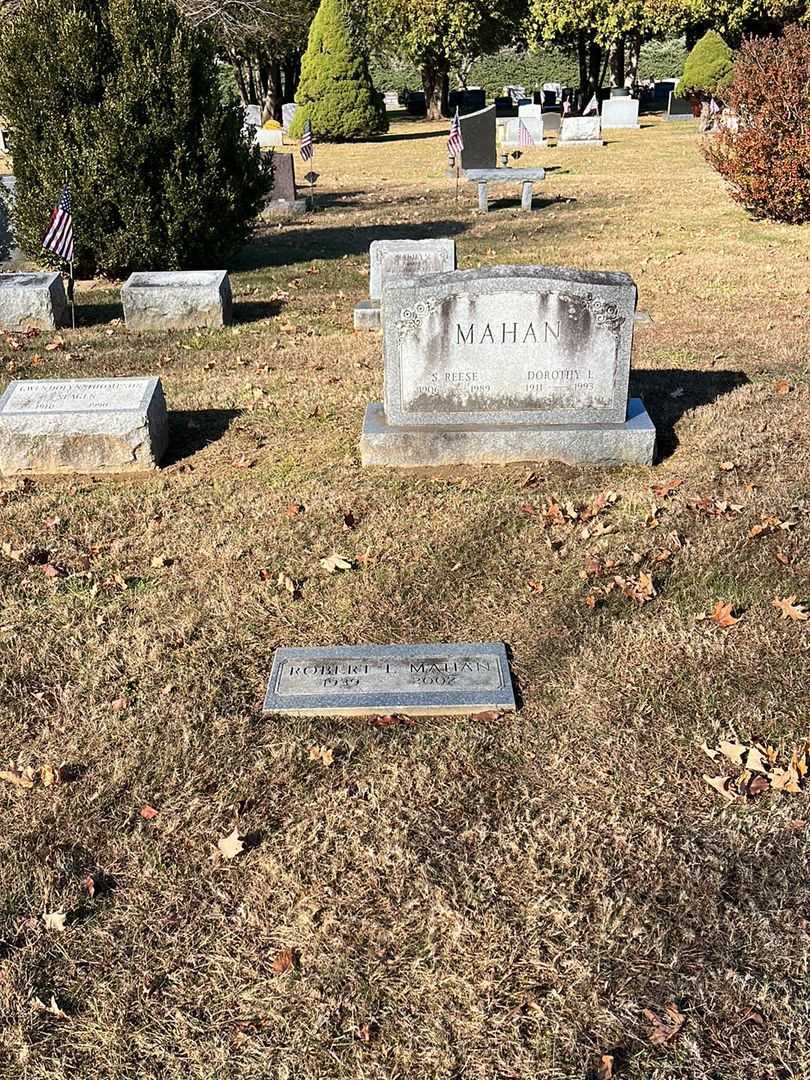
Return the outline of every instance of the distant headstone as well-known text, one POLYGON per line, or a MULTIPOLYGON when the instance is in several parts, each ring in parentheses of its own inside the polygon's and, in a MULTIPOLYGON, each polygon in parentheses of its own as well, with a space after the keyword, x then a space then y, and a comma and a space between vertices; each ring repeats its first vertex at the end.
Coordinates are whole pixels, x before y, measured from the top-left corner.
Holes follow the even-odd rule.
POLYGON ((424 92, 413 91, 409 91, 406 100, 406 110, 409 115, 416 116, 425 116, 427 112, 426 96, 424 92))
POLYGON ((525 87, 521 86, 505 86, 503 89, 503 96, 510 98, 512 102, 516 105, 522 100, 526 98, 526 94, 525 87))
POLYGON ((284 133, 288 132, 298 106, 296 102, 289 102, 282 105, 282 129, 284 133))
POLYGON ((168 443, 168 426, 166 406, 160 379, 152 377, 13 381, 0 399, 0 473, 5 475, 66 473, 137 472, 157 467, 168 443))
POLYGON ((364 465, 427 466, 468 463, 500 463, 555 458, 572 463, 652 463, 655 430, 640 400, 627 398, 637 287, 627 274, 525 266, 503 266, 401 281, 385 286, 383 297, 384 363, 384 404, 371 404, 366 411, 360 454, 364 465))
POLYGON ((288 217, 298 215, 305 212, 307 208, 306 199, 297 198, 294 167, 294 158, 292 154, 280 153, 274 153, 272 163, 273 170, 271 190, 265 202, 262 212, 262 217, 269 218, 288 217))
POLYGON ((691 120, 695 118, 692 103, 690 99, 676 96, 673 90, 669 94, 666 118, 669 121, 678 121, 691 120))
POLYGON ((228 273, 224 271, 184 271, 140 272, 132 273, 121 289, 126 326, 132 330, 154 330, 217 327, 230 324, 232 317, 232 296, 228 273))
POLYGON ((670 94, 674 91, 679 81, 676 77, 670 79, 658 80, 654 82, 653 95, 655 100, 661 102, 667 102, 670 94))
POLYGON ((601 137, 601 120, 597 113, 596 115, 576 117, 566 116, 562 120, 558 142, 558 148, 594 148, 603 147, 604 143, 601 137))
POLYGON ((498 117, 508 117, 516 115, 516 107, 511 97, 496 97, 494 103, 494 108, 498 117))
POLYGON ((465 170, 469 168, 494 168, 497 163, 496 134, 496 109, 494 105, 464 116, 460 119, 464 148, 461 153, 461 168, 465 170))
POLYGON ((455 241, 450 237, 420 240, 380 240, 371 242, 369 250, 370 266, 369 289, 369 300, 361 302, 354 311, 354 329, 379 330, 381 325, 381 301, 384 285, 388 282, 437 273, 445 273, 456 269, 456 256, 455 241))
POLYGON ((602 104, 602 128, 639 128, 639 101, 628 96, 612 97, 602 104))
POLYGON ((338 646, 323 648, 281 648, 275 652, 264 705, 265 714, 349 716, 362 715, 439 715, 472 714, 485 710, 515 711, 516 705, 507 655, 502 643, 338 646))
POLYGON ((457 107, 461 116, 484 108, 486 104, 486 92, 482 89, 464 89, 451 91, 449 95, 449 107, 451 114, 455 113, 457 107))
POLYGON ((54 329, 65 324, 67 315, 67 301, 61 275, 53 272, 0 273, 0 329, 11 331, 22 331, 30 327, 45 330, 54 329))
POLYGON ((399 95, 397 91, 387 91, 384 95, 384 103, 386 110, 391 111, 396 110, 400 108, 399 95))
POLYGON ((541 106, 532 104, 523 104, 518 107, 518 118, 506 118, 504 129, 504 136, 503 141, 505 146, 519 146, 519 127, 521 122, 526 126, 536 147, 545 147, 544 134, 544 120, 541 106))
POLYGON ((250 104, 245 107, 245 124, 257 128, 261 128, 262 123, 261 116, 261 106, 250 104))

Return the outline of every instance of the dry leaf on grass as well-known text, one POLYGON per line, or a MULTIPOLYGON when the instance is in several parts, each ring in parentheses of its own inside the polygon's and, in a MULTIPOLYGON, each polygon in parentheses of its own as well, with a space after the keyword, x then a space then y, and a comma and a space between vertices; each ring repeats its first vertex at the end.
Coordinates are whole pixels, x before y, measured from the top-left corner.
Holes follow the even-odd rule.
POLYGON ((606 1054, 600 1057, 600 1062, 597 1068, 596 1076, 597 1080, 614 1080, 614 1056, 606 1054))
POLYGON ((331 574, 341 571, 351 570, 354 564, 351 560, 334 552, 333 554, 320 560, 321 567, 331 574))
POLYGON ((304 507, 301 503, 295 502, 289 502, 286 511, 286 516, 290 519, 295 519, 304 513, 304 507))
POLYGON ((684 483, 683 479, 677 478, 657 484, 652 486, 652 491, 654 496, 659 499, 666 499, 673 495, 678 489, 682 487, 684 483))
POLYGON ((471 715, 471 720, 484 723, 497 721, 503 715, 500 711, 494 710, 487 710, 471 715))
POLYGON ((777 396, 785 396, 791 391, 792 385, 784 378, 776 380, 774 384, 774 391, 777 396))
POLYGON ((334 750, 322 745, 309 746, 309 758, 313 761, 318 761, 323 765, 330 768, 334 762, 334 750))
POLYGON ((794 621, 806 621, 810 619, 810 615, 803 604, 796 604, 796 596, 795 594, 785 598, 774 598, 772 602, 772 606, 780 611, 782 619, 794 621))
POLYGON ((710 612, 699 617, 701 619, 710 621, 722 629, 729 629, 738 623, 741 620, 733 615, 734 605, 730 602, 726 603, 720 600, 718 600, 710 612))
POLYGON ((711 748, 704 743, 701 748, 715 762, 721 755, 742 770, 739 774, 731 776, 704 777, 705 781, 730 802, 740 798, 754 799, 771 790, 795 794, 803 790, 810 768, 810 743, 792 751, 790 763, 786 768, 779 765, 777 750, 773 747, 755 743, 751 745, 735 741, 721 741, 716 748, 711 748))
POLYGON ((63 911, 57 911, 43 914, 43 922, 46 930, 56 932, 62 932, 66 929, 65 922, 67 917, 67 913, 63 911))
POLYGON ((47 1013, 59 1019, 68 1019, 67 1014, 59 1007, 53 994, 51 994, 50 1002, 47 1006, 38 996, 31 999, 31 1003, 32 1009, 36 1012, 47 1013))
POLYGON ((650 1042, 654 1045, 663 1045, 672 1040, 679 1034, 685 1022, 685 1016, 680 1011, 675 1003, 670 1003, 665 1006, 663 1015, 659 1016, 651 1009, 644 1009, 644 1015, 652 1025, 652 1030, 650 1034, 650 1042))
POLYGON ((240 840, 237 827, 231 833, 217 841, 217 846, 221 854, 225 860, 231 860, 244 851, 244 843, 240 840))
POLYGON ((0 780, 8 782, 19 788, 26 790, 33 788, 34 784, 34 775, 33 770, 29 767, 22 770, 15 767, 10 763, 8 768, 4 770, 0 770, 0 780))
POLYGON ((41 784, 45 787, 53 786, 61 782, 61 768, 48 763, 40 766, 39 774, 41 784))
POLYGON ((299 954, 297 950, 289 947, 284 947, 276 955, 271 966, 272 971, 276 974, 282 974, 298 966, 299 960, 299 954))
POLYGON ((739 793, 732 789, 733 777, 721 776, 711 777, 705 774, 703 778, 707 784, 713 788, 722 796, 730 802, 736 801, 740 797, 739 793))
POLYGON ((140 810, 140 816, 146 820, 154 820, 160 812, 148 804, 144 804, 140 810))

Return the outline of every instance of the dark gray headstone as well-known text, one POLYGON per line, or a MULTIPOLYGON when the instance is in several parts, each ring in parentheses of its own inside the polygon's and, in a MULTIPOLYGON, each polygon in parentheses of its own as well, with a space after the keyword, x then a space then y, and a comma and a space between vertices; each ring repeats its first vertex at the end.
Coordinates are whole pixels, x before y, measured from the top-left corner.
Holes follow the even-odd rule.
POLYGON ((515 711, 515 700, 506 652, 503 643, 475 643, 471 644, 451 644, 335 647, 325 648, 280 648, 275 653, 264 706, 265 713, 289 713, 303 715, 376 715, 397 714, 424 715, 473 714, 483 710, 515 711))
POLYGON ((296 198, 296 192, 293 155, 284 153, 273 153, 273 181, 268 200, 271 203, 281 201, 292 203, 296 198))
POLYGON ((426 97, 424 92, 409 92, 406 101, 406 110, 409 115, 418 116, 422 116, 426 115, 427 111, 426 97))
POLYGON ((494 104, 497 117, 510 116, 517 116, 517 108, 510 97, 496 97, 494 104))
POLYGON ((461 118, 461 126, 464 148, 461 154, 461 169, 496 168, 497 161, 496 138, 496 106, 490 106, 484 109, 461 118))
POLYGON ((457 107, 461 116, 471 112, 478 111, 484 108, 486 104, 486 92, 482 89, 464 89, 460 90, 452 91, 449 96, 449 104, 450 112, 454 113, 457 107))
POLYGON ((668 109, 666 118, 669 120, 689 120, 694 118, 694 113, 692 103, 690 99, 681 97, 677 97, 673 91, 669 95, 668 109))

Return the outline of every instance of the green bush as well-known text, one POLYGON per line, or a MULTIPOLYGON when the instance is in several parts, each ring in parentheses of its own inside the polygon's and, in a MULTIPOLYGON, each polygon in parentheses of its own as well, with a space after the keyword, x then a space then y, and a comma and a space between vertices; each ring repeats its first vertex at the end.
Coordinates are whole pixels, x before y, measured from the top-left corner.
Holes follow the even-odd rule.
POLYGON ((696 44, 689 54, 684 65, 683 75, 677 87, 677 95, 684 97, 723 97, 723 91, 729 86, 733 75, 734 65, 733 52, 720 35, 714 31, 708 31, 696 44))
POLYGON ((300 138, 309 119, 314 134, 317 139, 333 142, 365 137, 387 131, 388 123, 382 96, 375 90, 370 77, 367 59, 354 43, 342 0, 322 0, 310 29, 307 49, 302 60, 300 80, 296 94, 298 106, 289 131, 292 138, 300 138))
POLYGON ((14 132, 14 169, 17 180, 15 224, 17 241, 29 258, 41 257, 41 240, 66 175, 71 187, 79 272, 121 276, 133 270, 220 267, 243 245, 269 185, 269 171, 243 131, 243 111, 236 102, 222 103, 212 44, 205 35, 184 23, 171 0, 78 0, 54 5, 50 0, 24 0, 18 16, 3 35, 0 74, 0 111, 6 115, 14 132))
POLYGON ((681 37, 661 40, 652 40, 642 45, 639 54, 638 77, 642 79, 649 79, 660 80, 681 75, 684 69, 687 53, 685 39, 681 37))

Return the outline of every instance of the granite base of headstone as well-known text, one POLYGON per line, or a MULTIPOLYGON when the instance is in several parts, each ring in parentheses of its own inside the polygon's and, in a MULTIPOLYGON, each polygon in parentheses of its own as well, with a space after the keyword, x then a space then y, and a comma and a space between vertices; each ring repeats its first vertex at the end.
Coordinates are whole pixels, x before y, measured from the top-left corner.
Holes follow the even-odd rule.
POLYGON ((571 117, 563 118, 557 145, 558 149, 583 149, 602 148, 605 144, 601 137, 601 121, 598 115, 571 117))
POLYGON ((603 102, 601 118, 602 128, 633 129, 639 129, 639 101, 626 95, 613 97, 603 102))
POLYGON ((131 330, 155 330, 203 328, 215 328, 230 324, 232 320, 232 294, 227 271, 165 271, 161 272, 136 272, 131 275, 122 287, 121 294, 126 325, 131 330))
POLYGON ((383 294, 384 403, 372 403, 366 411, 361 442, 362 464, 416 468, 460 464, 503 464, 552 458, 572 464, 652 464, 656 431, 640 399, 627 400, 637 291, 628 274, 508 265, 391 283, 383 294))
POLYGON ((381 330, 381 301, 385 284, 396 280, 452 271, 456 269, 456 256, 455 241, 451 238, 436 238, 423 240, 385 240, 373 241, 369 248, 370 269, 369 282, 369 299, 360 302, 354 310, 354 330, 381 330))
POLYGON ((66 325, 68 321, 68 304, 61 275, 55 272, 12 272, 0 274, 0 329, 15 332, 28 329, 51 330, 66 325))
POLYGON ((517 708, 505 646, 499 642, 482 643, 405 645, 368 645, 278 649, 274 654, 263 710, 267 715, 332 716, 404 715, 413 716, 464 715, 493 710, 511 712, 517 708))
POLYGON ((146 471, 157 467, 168 445, 168 425, 166 405, 160 380, 154 377, 12 381, 0 399, 0 473, 10 475, 76 473, 125 473, 146 471))

